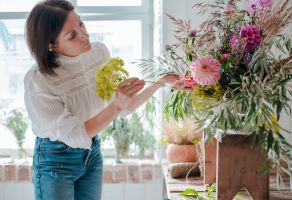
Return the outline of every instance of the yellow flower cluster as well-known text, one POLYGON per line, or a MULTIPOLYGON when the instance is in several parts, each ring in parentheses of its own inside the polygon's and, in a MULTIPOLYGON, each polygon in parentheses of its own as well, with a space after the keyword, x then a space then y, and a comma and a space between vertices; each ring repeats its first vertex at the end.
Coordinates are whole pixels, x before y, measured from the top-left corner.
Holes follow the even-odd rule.
POLYGON ((126 79, 127 79, 128 75, 129 75, 128 71, 124 68, 123 69, 124 63, 123 59, 117 58, 112 58, 107 61, 107 62, 97 69, 95 78, 96 80, 96 92, 99 97, 104 100, 109 101, 111 98, 113 93, 116 92, 118 85, 126 79))
POLYGON ((194 108, 198 110, 207 109, 211 106, 220 101, 222 98, 224 94, 224 90, 218 82, 217 84, 204 86, 198 85, 196 86, 191 95, 192 95, 192 104, 194 108))

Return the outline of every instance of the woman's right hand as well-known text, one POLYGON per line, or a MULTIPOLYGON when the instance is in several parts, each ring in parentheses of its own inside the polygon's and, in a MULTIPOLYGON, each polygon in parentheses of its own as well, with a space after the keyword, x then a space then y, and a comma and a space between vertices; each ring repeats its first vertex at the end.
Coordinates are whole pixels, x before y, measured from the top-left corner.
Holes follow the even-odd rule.
POLYGON ((131 98, 141 90, 145 85, 145 81, 135 77, 131 78, 129 78, 124 81, 118 86, 115 99, 114 100, 114 104, 121 110, 128 107, 129 106, 131 102, 131 98))

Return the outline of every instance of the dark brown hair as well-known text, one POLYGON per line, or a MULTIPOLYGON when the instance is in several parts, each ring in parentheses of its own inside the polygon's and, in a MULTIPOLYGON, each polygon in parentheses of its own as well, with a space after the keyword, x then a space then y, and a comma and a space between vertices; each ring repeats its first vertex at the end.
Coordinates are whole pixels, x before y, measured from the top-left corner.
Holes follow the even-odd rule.
POLYGON ((61 31, 70 11, 74 10, 74 6, 68 1, 64 0, 44 0, 37 4, 30 12, 26 22, 26 28, 25 32, 28 46, 33 57, 35 58, 39 68, 42 73, 52 75, 57 75, 54 71, 55 68, 59 67, 58 57, 57 53, 53 51, 49 51, 49 44, 56 44, 56 40, 61 31))

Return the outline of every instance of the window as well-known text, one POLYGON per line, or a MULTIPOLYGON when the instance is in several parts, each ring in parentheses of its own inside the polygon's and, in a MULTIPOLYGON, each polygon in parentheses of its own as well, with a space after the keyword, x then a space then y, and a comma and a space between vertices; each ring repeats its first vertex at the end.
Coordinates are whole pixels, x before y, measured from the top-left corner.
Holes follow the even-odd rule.
MULTIPOLYGON (((118 56, 124 59, 126 63, 134 61, 137 59, 152 57, 152 38, 153 32, 150 25, 153 17, 152 0, 72 0, 78 13, 84 22, 90 35, 91 42, 97 41, 105 43, 108 47, 114 57, 118 56)), ((23 79, 26 72, 32 65, 33 61, 25 43, 24 34, 25 19, 28 13, 39 0, 28 0, 24 1, 14 0, 0 0, 0 82, 1 86, 0 99, 0 113, 4 110, 19 107, 24 107, 23 96, 24 91, 23 86, 23 79)), ((6 128, 0 125, 1 136, 0 143, 0 149, 7 148, 11 146, 15 147, 13 136, 6 128)), ((34 137, 29 128, 26 134, 25 148, 33 148, 34 142, 34 137)), ((129 64, 128 69, 131 75, 136 75, 138 70, 129 64)))
POLYGON ((78 6, 141 6, 142 4, 142 0, 78 0, 77 3, 78 6))

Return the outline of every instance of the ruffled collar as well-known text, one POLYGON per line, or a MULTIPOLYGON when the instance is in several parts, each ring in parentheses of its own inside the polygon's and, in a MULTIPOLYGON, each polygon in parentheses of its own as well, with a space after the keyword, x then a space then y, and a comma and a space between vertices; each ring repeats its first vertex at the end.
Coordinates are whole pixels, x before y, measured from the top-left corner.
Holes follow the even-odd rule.
POLYGON ((63 64, 73 64, 79 62, 82 56, 81 54, 77 56, 73 57, 62 55, 64 54, 59 54, 58 57, 60 63, 63 64))

